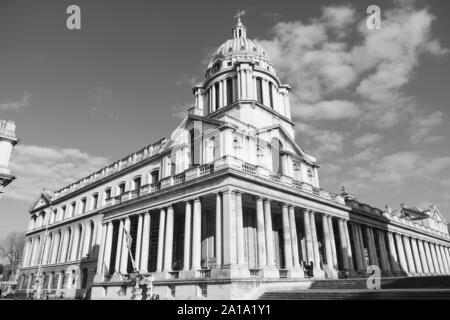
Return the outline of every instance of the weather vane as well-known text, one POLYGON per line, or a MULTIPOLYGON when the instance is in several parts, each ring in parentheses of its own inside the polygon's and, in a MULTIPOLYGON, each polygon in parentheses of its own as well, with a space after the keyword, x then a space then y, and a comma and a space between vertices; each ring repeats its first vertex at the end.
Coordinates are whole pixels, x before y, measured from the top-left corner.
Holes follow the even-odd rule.
POLYGON ((241 17, 245 15, 246 14, 245 10, 242 10, 242 11, 238 9, 237 13, 234 17, 238 19, 238 23, 241 23, 241 17))

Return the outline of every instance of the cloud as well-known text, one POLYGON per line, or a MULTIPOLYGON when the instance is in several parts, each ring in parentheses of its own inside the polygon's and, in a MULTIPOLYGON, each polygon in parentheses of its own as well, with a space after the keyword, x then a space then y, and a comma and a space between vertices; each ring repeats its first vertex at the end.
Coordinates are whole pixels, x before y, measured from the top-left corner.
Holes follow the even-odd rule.
POLYGON ((12 173, 20 177, 9 186, 5 196, 7 198, 23 201, 31 202, 37 199, 42 189, 46 188, 51 190, 55 190, 65 186, 105 166, 109 163, 108 159, 100 156, 94 156, 77 149, 37 146, 35 145, 18 145, 13 150, 10 166, 12 173))
POLYGON ((410 138, 411 142, 417 143, 427 137, 430 132, 437 127, 443 122, 443 113, 440 111, 435 111, 428 115, 419 114, 411 120, 410 138))
POLYGON ((92 94, 92 98, 95 104, 90 108, 90 112, 97 113, 104 115, 109 118, 115 120, 119 120, 120 118, 119 114, 114 113, 110 111, 114 102, 115 102, 115 98, 112 91, 106 88, 102 87, 98 87, 94 93, 92 94))
POLYGON ((356 147, 361 148, 365 148, 375 143, 380 141, 383 137, 379 134, 369 133, 367 133, 360 137, 359 137, 353 141, 353 143, 356 147))
POLYGON ((379 148, 370 147, 354 155, 350 160, 352 162, 358 162, 373 161, 373 159, 375 159, 381 154, 382 150, 379 148))
POLYGON ((344 145, 346 134, 345 132, 340 132, 328 130, 323 130, 317 129, 310 125, 303 123, 299 123, 296 128, 296 132, 299 137, 298 140, 304 143, 307 142, 310 146, 314 147, 314 153, 322 157, 326 157, 336 153, 342 153, 344 145), (306 136, 309 139, 305 139, 306 136))
POLYGON ((0 104, 0 110, 5 111, 18 111, 30 105, 30 100, 31 96, 29 92, 24 92, 21 98, 17 101, 11 101, 3 103, 0 104))
POLYGON ((274 63, 278 66, 281 77, 293 86, 292 97, 293 115, 296 120, 340 120, 346 118, 357 118, 359 123, 380 128, 389 128, 405 120, 417 107, 414 103, 414 97, 408 97, 402 89, 414 78, 414 70, 418 66, 420 57, 424 54, 441 56, 447 52, 433 36, 431 27, 435 17, 426 9, 415 9, 413 1, 396 1, 394 8, 383 10, 384 17, 381 30, 368 30, 364 18, 356 24, 355 11, 351 6, 327 6, 323 8, 321 16, 307 23, 299 21, 277 23, 272 30, 272 37, 262 42, 274 63), (346 101, 332 108, 331 101, 346 101), (342 110, 343 115, 338 117, 335 109, 342 110))

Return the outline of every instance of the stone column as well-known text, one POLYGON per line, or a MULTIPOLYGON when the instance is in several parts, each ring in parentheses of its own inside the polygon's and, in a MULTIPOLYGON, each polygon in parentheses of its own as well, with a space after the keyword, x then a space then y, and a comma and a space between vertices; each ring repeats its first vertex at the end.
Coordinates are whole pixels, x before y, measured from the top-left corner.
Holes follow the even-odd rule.
POLYGON ((366 254, 364 244, 362 232, 362 228, 361 225, 357 225, 357 229, 359 241, 360 243, 362 259, 363 264, 364 272, 366 272, 367 266, 366 258, 366 254))
POLYGON ((174 214, 173 207, 169 206, 167 210, 166 217, 166 223, 165 244, 164 267, 164 271, 172 271, 172 264, 173 246, 173 242, 174 220, 174 214))
POLYGON ((403 236, 403 242, 406 254, 407 261, 409 269, 412 274, 415 274, 416 272, 415 266, 413 258, 412 251, 410 243, 409 238, 408 236, 403 236))
POLYGON ((348 220, 344 220, 343 224, 344 228, 345 237, 347 244, 347 248, 349 264, 349 268, 350 272, 354 272, 353 256, 350 239, 348 230, 347 221, 348 220))
POLYGON ((289 270, 293 268, 292 259, 292 251, 290 234, 289 217, 288 208, 287 204, 282 203, 282 225, 283 229, 284 257, 285 259, 284 264, 284 268, 289 270))
POLYGON ((439 246, 438 244, 434 244, 438 261, 441 274, 445 274, 446 273, 444 264, 440 253, 439 246))
POLYGON ((396 243, 397 245, 399 260, 401 269, 403 269, 401 271, 407 274, 410 272, 408 268, 408 265, 406 260, 405 251, 402 240, 401 235, 396 233, 395 236, 396 243))
POLYGON ((357 271, 361 273, 365 273, 365 269, 363 263, 363 258, 362 254, 361 245, 359 237, 357 228, 358 226, 354 224, 350 224, 350 225, 352 229, 352 233, 355 249, 355 255, 357 267, 357 271))
POLYGON ((428 274, 430 273, 428 265, 427 258, 425 254, 425 250, 423 245, 423 241, 419 239, 417 239, 417 243, 420 257, 420 259, 422 263, 423 272, 426 274, 428 274))
POLYGON ((369 263, 372 265, 379 265, 378 258, 376 252, 375 245, 374 241, 372 228, 368 226, 365 227, 367 243, 369 255, 369 263))
POLYGON ((117 247, 115 263, 114 273, 118 273, 120 272, 121 254, 123 238, 123 233, 124 221, 122 220, 120 220, 119 225, 119 230, 117 243, 117 247))
POLYGON ((215 247, 216 268, 221 268, 222 264, 222 200, 221 196, 222 197, 220 193, 216 193, 216 219, 215 246, 215 247))
POLYGON ((435 273, 436 274, 440 274, 441 272, 437 257, 436 252, 434 246, 434 244, 430 242, 429 245, 433 262, 435 273))
POLYGON ((151 221, 151 217, 149 211, 144 214, 143 222, 142 243, 141 255, 140 264, 140 269, 142 273, 147 273, 148 271, 148 262, 150 247, 150 243, 151 221))
POLYGON ((321 272, 322 271, 320 267, 320 255, 319 251, 317 233, 316 228, 315 217, 315 213, 312 211, 309 212, 310 220, 311 236, 314 255, 314 268, 315 272, 313 273, 317 274, 321 272))
POLYGON ((401 270, 400 269, 399 259, 397 254, 394 242, 394 237, 392 233, 388 231, 387 235, 388 235, 389 256, 390 257, 391 267, 391 268, 396 274, 400 273, 401 270))
POLYGON ((339 233, 341 249, 342 263, 343 270, 349 270, 349 261, 347 244, 344 227, 344 223, 343 219, 339 219, 339 233))
POLYGON ((185 220, 184 241, 184 249, 183 266, 183 270, 186 271, 190 269, 190 265, 191 243, 191 222, 192 208, 191 203, 190 201, 186 201, 185 208, 185 220))
POLYGON ((199 197, 194 200, 193 224, 192 247, 192 270, 196 270, 201 269, 201 219, 201 203, 199 197))
POLYGON ((443 262, 444 267, 446 275, 447 274, 449 273, 449 267, 446 255, 445 256, 444 248, 440 245, 439 244, 439 248, 443 262))
POLYGON ((136 267, 139 271, 140 269, 141 254, 142 248, 142 244, 143 224, 143 216, 144 215, 140 214, 138 216, 138 223, 137 234, 135 252, 135 261, 136 267))
POLYGON ((81 241, 82 238, 81 237, 79 228, 77 227, 73 233, 72 240, 73 238, 71 246, 69 245, 71 248, 70 256, 68 257, 67 258, 68 261, 73 261, 78 260, 78 252, 80 251, 81 241))
POLYGON ((385 244, 382 232, 382 230, 376 229, 376 233, 377 241, 380 253, 381 267, 382 271, 389 273, 391 270, 387 256, 385 244))
MULTIPOLYGON (((296 224, 295 213, 295 209, 292 205, 288 208, 289 212, 289 217, 290 233, 292 246, 293 260, 293 265, 295 269, 299 269, 300 267, 298 241, 296 224)), ((326 216, 324 216, 324 219, 326 219, 326 216)), ((327 220, 324 222, 328 223, 327 220)))
POLYGON ((443 250, 447 261, 449 268, 449 272, 450 270, 450 257, 449 248, 447 247, 443 247, 443 250))
POLYGON ((418 273, 422 275, 423 271, 421 260, 420 258, 416 240, 415 238, 410 238, 413 253, 413 257, 415 262, 415 266, 418 273))
POLYGON ((267 264, 269 268, 274 268, 275 266, 274 246, 273 237, 273 233, 272 220, 271 209, 270 200, 266 199, 264 202, 265 234, 266 242, 267 260, 267 264))
POLYGON ((263 202, 262 198, 258 197, 257 199, 256 197, 256 208, 257 228, 257 232, 258 254, 258 264, 259 268, 263 268, 266 267, 267 263, 266 256, 266 248, 264 228, 264 209, 263 202))
POLYGON ((44 265, 47 264, 49 254, 50 250, 51 242, 50 238, 50 234, 49 233, 46 237, 45 245, 43 254, 43 258, 42 260, 44 265))
POLYGON ((130 232, 130 219, 131 218, 127 217, 124 222, 124 231, 122 245, 121 261, 120 266, 120 270, 121 274, 128 274, 128 266, 129 252, 127 238, 127 233, 129 236, 130 232))
POLYGON ((422 241, 424 246, 427 263, 430 275, 435 273, 435 269, 433 263, 433 261, 429 244, 427 241, 422 241))
POLYGON ((237 253, 236 230, 236 204, 235 193, 230 190, 223 193, 223 266, 227 268, 235 268, 237 261, 237 253))
POLYGON ((244 242, 245 240, 244 235, 243 222, 242 195, 240 192, 236 192, 236 223, 237 231, 236 229, 237 237, 237 246, 238 256, 237 254, 238 262, 237 260, 238 265, 242 266, 245 264, 244 253, 244 242))
POLYGON ((331 241, 329 229, 328 219, 327 215, 323 214, 322 215, 322 222, 324 238, 325 246, 326 261, 327 265, 328 277, 333 278, 337 276, 333 266, 333 257, 331 241))
POLYGON ((163 207, 160 211, 159 231, 158 240, 158 244, 157 263, 157 267, 156 271, 158 272, 162 272, 163 265, 164 251, 164 242, 165 236, 164 232, 165 228, 165 218, 166 212, 164 208, 163 207))
POLYGON ((312 241, 311 227, 309 215, 309 210, 304 209, 303 213, 304 223, 305 237, 306 241, 307 257, 308 259, 307 264, 309 265, 310 262, 314 262, 314 253, 312 241))
POLYGON ((111 252, 113 236, 113 224, 111 221, 107 223, 106 231, 105 242, 102 265, 100 274, 102 275, 106 274, 110 274, 112 270, 108 269, 110 268, 111 260, 111 252))
POLYGON ((333 260, 333 268, 336 272, 338 269, 338 257, 336 247, 335 238, 334 229, 332 221, 332 216, 328 216, 327 218, 328 222, 328 226, 330 237, 331 246, 332 250, 333 260))

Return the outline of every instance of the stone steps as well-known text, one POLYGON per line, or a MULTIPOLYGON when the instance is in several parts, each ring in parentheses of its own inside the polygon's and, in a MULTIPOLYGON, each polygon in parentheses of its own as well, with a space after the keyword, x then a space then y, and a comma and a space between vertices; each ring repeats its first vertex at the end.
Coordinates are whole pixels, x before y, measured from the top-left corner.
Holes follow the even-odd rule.
POLYGON ((321 290, 314 290, 287 291, 285 292, 269 292, 262 295, 258 300, 450 300, 450 289, 415 289, 411 290, 399 289, 373 290, 321 290))

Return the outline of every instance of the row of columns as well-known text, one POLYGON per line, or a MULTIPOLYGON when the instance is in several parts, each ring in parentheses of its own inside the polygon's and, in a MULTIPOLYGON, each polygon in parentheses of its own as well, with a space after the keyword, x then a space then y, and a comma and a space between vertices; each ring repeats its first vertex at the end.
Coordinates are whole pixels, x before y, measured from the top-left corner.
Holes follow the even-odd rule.
POLYGON ((414 275, 421 274, 450 274, 450 249, 445 246, 405 235, 358 224, 352 222, 352 229, 353 241, 356 253, 357 271, 365 272, 367 265, 365 257, 365 250, 362 232, 364 231, 369 263, 371 265, 378 265, 384 273, 401 275, 402 274, 414 275))

